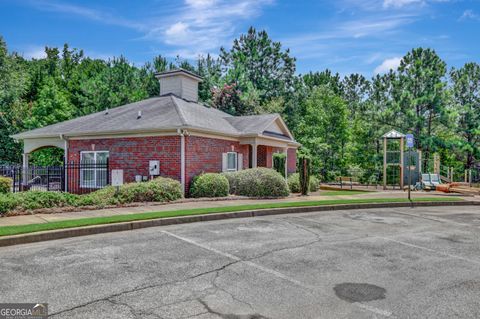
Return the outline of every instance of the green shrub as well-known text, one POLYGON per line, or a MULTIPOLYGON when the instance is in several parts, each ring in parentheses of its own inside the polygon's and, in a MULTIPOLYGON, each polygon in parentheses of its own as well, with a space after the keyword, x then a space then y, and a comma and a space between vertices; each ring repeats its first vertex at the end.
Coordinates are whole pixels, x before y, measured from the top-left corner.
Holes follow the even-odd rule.
MULTIPOLYGON (((300 181, 299 177, 300 179, 299 173, 294 173, 289 176, 287 182, 291 193, 299 193, 301 192, 300 181)), ((320 183, 318 179, 314 176, 310 176, 309 185, 309 190, 310 192, 314 192, 318 190, 320 185, 320 183)))
POLYGON ((191 186, 190 193, 192 197, 223 197, 228 196, 229 192, 229 180, 223 174, 213 173, 206 173, 197 176, 193 181, 191 186))
POLYGON ((253 197, 284 197, 289 195, 289 191, 287 183, 283 176, 274 170, 266 168, 255 168, 253 169, 248 169, 240 171, 236 173, 237 181, 236 193, 237 195, 253 197))
POLYGON ((319 187, 320 187, 320 183, 318 178, 317 177, 312 175, 311 177, 310 175, 309 188, 310 192, 314 192, 318 191, 319 187))
POLYGON ((26 191, 28 192, 15 193, 14 196, 18 202, 17 208, 21 210, 32 210, 36 209, 57 207, 74 206, 78 200, 80 196, 72 194, 59 192, 35 191, 26 191))
POLYGON ((273 156, 273 168, 283 176, 285 174, 285 170, 286 160, 287 157, 285 153, 274 153, 273 156))
POLYGON ((299 193, 300 191, 300 187, 299 174, 297 173, 293 173, 295 174, 291 174, 288 178, 287 181, 289 188, 290 192, 295 193, 299 193))
POLYGON ((12 184, 12 179, 7 177, 0 176, 0 194, 10 193, 12 184))
POLYGON ((18 205, 18 199, 12 194, 0 194, 0 215, 2 215, 15 209, 18 205))
POLYGON ((137 202, 166 202, 176 200, 182 198, 182 192, 181 185, 178 181, 168 178, 159 177, 147 182, 136 183, 128 183, 118 188, 118 193, 116 187, 109 186, 95 192, 82 196, 78 206, 92 205, 102 207, 101 206, 123 204, 137 202))
POLYGON ((237 173, 239 172, 226 172, 221 174, 226 177, 229 183, 229 194, 236 194, 236 193, 238 178, 237 173))
POLYGON ((118 193, 115 187, 109 186, 89 194, 82 195, 78 195, 67 193, 55 192, 30 191, 11 194, 0 194, 0 214, 4 214, 16 209, 22 211, 46 208, 67 207, 96 206, 100 208, 109 205, 115 205, 136 202, 143 202, 147 201, 160 202, 164 202, 176 200, 182 198, 182 191, 180 183, 172 179, 159 177, 151 181, 142 183, 134 183, 126 184, 120 187, 118 193))

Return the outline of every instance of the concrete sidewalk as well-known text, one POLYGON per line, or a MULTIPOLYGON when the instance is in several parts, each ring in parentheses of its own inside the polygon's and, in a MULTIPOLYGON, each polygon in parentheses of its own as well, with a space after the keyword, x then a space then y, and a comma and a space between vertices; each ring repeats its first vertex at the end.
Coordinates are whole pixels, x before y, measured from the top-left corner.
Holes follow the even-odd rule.
MULTIPOLYGON (((45 223, 75 219, 133 214, 149 212, 167 211, 188 209, 246 205, 253 204, 290 202, 353 199, 393 198, 406 198, 407 194, 402 191, 372 192, 357 194, 328 196, 329 191, 320 191, 307 196, 303 196, 293 195, 287 198, 279 199, 261 199, 257 200, 251 199, 208 200, 198 200, 167 204, 148 204, 132 207, 125 207, 95 210, 88 210, 76 212, 71 212, 44 214, 27 215, 6 217, 0 218, 0 227, 5 226, 21 225, 45 223)), ((456 194, 449 194, 433 192, 427 193, 412 193, 412 198, 432 197, 445 198, 449 198, 453 196, 470 200, 480 200, 480 197, 463 197, 456 194)))

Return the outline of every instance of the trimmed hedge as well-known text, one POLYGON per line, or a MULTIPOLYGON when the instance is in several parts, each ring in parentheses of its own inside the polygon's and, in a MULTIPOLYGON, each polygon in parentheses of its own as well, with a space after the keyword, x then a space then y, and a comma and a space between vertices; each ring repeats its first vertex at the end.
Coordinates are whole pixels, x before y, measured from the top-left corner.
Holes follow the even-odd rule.
POLYGON ((295 193, 300 193, 300 186, 299 175, 298 173, 294 173, 294 174, 289 175, 287 181, 289 188, 290 192, 295 193))
POLYGON ((236 194, 236 191, 238 182, 238 178, 237 173, 239 172, 226 172, 221 174, 226 177, 229 183, 229 194, 236 194))
MULTIPOLYGON (((299 176, 299 173, 294 173, 289 176, 287 182, 291 193, 299 193, 301 192, 299 176)), ((309 190, 310 192, 314 192, 318 190, 320 186, 320 183, 318 179, 314 176, 310 176, 309 186, 309 190)))
POLYGON ((100 208, 109 205, 114 205, 148 201, 155 202, 166 202, 176 200, 182 198, 182 192, 181 185, 178 181, 168 178, 159 177, 154 180, 142 183, 131 183, 121 186, 117 192, 115 187, 110 186, 89 194, 80 195, 58 192, 29 191, 25 192, 11 194, 0 194, 0 214, 4 214, 14 210, 23 211, 46 208, 67 207, 96 206, 100 208))
POLYGON ((215 173, 205 173, 195 177, 192 183, 190 190, 190 195, 197 198, 202 197, 224 197, 229 195, 229 180, 223 174, 215 173))
POLYGON ((12 184, 12 179, 7 177, 0 176, 0 194, 10 193, 12 184))
POLYGON ((236 189, 235 193, 238 195, 252 197, 285 197, 289 195, 289 191, 287 183, 283 176, 274 170, 266 168, 254 168, 240 171, 235 174, 236 180, 236 189))
POLYGON ((315 176, 311 175, 310 178, 309 186, 309 190, 312 192, 314 192, 318 191, 320 187, 320 183, 319 179, 315 176))

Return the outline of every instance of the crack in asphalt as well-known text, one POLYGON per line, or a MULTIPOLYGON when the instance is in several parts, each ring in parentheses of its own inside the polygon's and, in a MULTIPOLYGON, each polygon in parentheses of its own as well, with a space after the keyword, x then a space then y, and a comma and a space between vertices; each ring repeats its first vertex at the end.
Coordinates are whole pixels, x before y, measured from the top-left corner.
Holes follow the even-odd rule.
MULTIPOLYGON (((50 317, 55 316, 69 312, 100 302, 105 301, 107 302, 116 303, 111 299, 119 297, 126 294, 164 286, 177 284, 183 282, 190 280, 213 273, 221 271, 230 266, 240 261, 232 261, 220 267, 197 274, 184 279, 167 282, 163 283, 159 283, 150 285, 137 287, 107 296, 107 297, 96 299, 79 305, 53 313, 49 315, 50 317)), ((127 304, 126 306, 130 308, 127 304)))

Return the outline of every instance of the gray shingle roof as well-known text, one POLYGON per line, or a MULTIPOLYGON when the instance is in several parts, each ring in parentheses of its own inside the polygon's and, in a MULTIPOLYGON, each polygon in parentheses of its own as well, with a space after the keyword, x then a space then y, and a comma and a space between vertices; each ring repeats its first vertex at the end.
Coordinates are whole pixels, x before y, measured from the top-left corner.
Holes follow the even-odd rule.
POLYGON ((228 135, 237 136, 252 134, 261 134, 271 122, 280 115, 276 114, 258 115, 253 116, 235 117, 216 109, 203 106, 197 103, 187 101, 170 94, 148 99, 111 109, 107 112, 103 111, 63 122, 21 133, 13 136, 17 139, 56 136, 62 134, 68 137, 71 136, 101 134, 151 131, 181 128, 194 128, 228 135), (136 117, 141 110, 141 118, 136 117))

